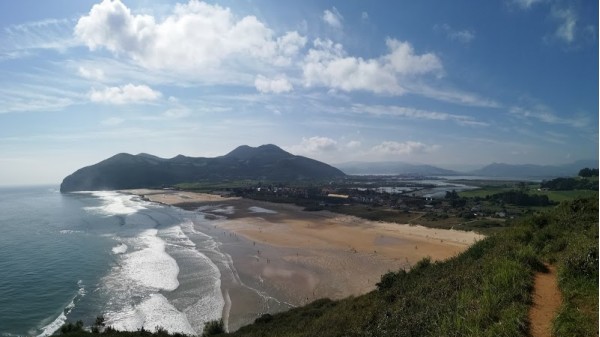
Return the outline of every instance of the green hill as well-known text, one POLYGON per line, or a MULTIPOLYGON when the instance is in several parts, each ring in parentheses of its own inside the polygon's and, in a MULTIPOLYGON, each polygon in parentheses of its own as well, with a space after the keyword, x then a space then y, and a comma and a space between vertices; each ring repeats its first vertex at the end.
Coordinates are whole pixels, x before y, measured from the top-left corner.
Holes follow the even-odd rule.
POLYGON ((240 146, 226 155, 214 158, 196 158, 180 155, 170 159, 165 159, 147 154, 132 155, 124 153, 118 154, 101 162, 78 170, 64 179, 60 188, 61 192, 92 190, 106 190, 163 187, 183 183, 250 179, 274 181, 327 180, 344 177, 345 173, 324 163, 304 157, 291 154, 274 145, 263 145, 258 147, 240 146))
MULTIPOLYGON (((559 283, 563 301, 553 325, 554 336, 597 336, 598 323, 598 201, 594 199, 581 199, 560 204, 549 212, 527 218, 502 232, 478 242, 461 255, 446 261, 434 263, 425 258, 407 271, 401 270, 384 275, 374 291, 364 295, 336 301, 321 299, 307 305, 274 315, 266 314, 256 320, 254 324, 243 327, 228 336, 528 336, 528 311, 532 301, 533 278, 535 273, 544 271, 546 263, 557 266, 559 283)), ((108 331, 104 336, 151 336, 146 332, 122 332, 108 331)), ((69 336, 88 335, 80 330, 65 334, 69 336)))

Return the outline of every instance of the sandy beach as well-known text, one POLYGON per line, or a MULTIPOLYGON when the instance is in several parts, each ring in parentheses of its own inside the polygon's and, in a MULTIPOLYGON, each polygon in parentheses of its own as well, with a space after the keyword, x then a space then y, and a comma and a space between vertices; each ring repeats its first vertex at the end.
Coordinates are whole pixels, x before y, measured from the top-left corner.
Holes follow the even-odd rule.
MULTIPOLYGON (((208 194, 176 191, 150 190, 128 190, 127 192, 141 196, 148 200, 203 213, 210 222, 213 233, 223 244, 222 248, 231 256, 240 278, 247 284, 260 286, 280 302, 277 311, 325 297, 336 299, 364 294, 374 289, 382 274, 404 268, 409 268, 424 257, 429 257, 433 260, 442 260, 455 256, 484 236, 475 233, 371 221, 326 211, 308 212, 295 205, 271 203, 239 198, 231 198, 208 194)), ((231 330, 251 321, 264 311, 264 307, 257 310, 255 301, 241 288, 225 279, 222 286, 230 300, 231 309, 227 318, 231 330)))

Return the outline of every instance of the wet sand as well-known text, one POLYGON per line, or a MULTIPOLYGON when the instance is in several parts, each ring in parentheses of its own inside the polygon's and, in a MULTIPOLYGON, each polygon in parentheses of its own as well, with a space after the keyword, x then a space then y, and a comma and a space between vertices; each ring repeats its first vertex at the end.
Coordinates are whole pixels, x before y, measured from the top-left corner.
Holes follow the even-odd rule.
POLYGON ((404 268, 408 269, 424 257, 429 257, 433 260, 443 260, 459 254, 483 236, 476 233, 370 221, 351 216, 342 215, 326 211, 308 212, 295 205, 264 202, 239 198, 226 198, 215 195, 189 192, 154 190, 128 190, 149 200, 203 213, 210 222, 212 234, 224 244, 220 247, 232 257, 241 282, 223 280, 222 288, 231 305, 227 321, 231 330, 250 322, 262 313, 283 310, 325 297, 336 299, 364 294, 374 289, 382 274, 404 268), (255 293, 249 291, 248 287, 267 290, 265 296, 257 300, 255 293))

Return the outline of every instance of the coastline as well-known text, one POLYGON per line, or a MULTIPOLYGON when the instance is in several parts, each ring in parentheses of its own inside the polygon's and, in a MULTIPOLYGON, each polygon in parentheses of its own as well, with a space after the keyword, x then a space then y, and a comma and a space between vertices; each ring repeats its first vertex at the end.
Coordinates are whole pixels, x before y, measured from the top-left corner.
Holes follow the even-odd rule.
POLYGON ((221 287, 227 305, 223 312, 224 320, 231 331, 251 322, 262 313, 281 311, 291 307, 305 304, 324 297, 335 299, 364 294, 374 289, 382 274, 410 267, 423 258, 428 257, 435 261, 448 259, 460 253, 485 236, 471 232, 435 229, 424 227, 372 221, 326 211, 308 212, 295 205, 264 202, 249 199, 222 197, 210 194, 176 191, 139 189, 121 191, 137 195, 147 200, 203 213, 213 228, 207 228, 222 243, 221 249, 230 256, 236 273, 231 279, 224 277, 221 287), (257 298, 257 289, 265 289, 257 298))

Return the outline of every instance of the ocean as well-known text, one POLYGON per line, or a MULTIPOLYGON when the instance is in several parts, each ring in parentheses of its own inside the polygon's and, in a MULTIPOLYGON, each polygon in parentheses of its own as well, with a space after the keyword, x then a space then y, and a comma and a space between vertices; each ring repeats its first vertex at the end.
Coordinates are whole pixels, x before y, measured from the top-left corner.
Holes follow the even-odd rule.
POLYGON ((238 279, 231 257, 221 251, 219 242, 202 229, 211 227, 202 213, 185 211, 177 208, 144 201, 140 197, 112 192, 89 192, 61 194, 56 186, 0 188, 0 336, 49 336, 67 321, 72 322, 82 320, 86 326, 91 325, 97 316, 103 315, 109 325, 121 330, 154 329, 159 326, 170 331, 195 335, 200 334, 206 321, 227 316, 228 300, 221 290, 222 273, 229 273, 228 278, 238 279))

